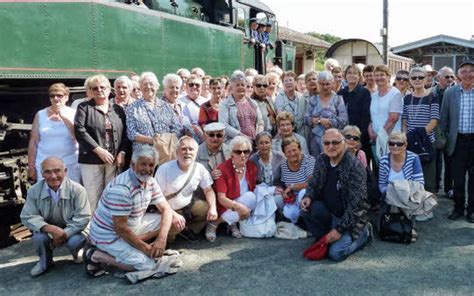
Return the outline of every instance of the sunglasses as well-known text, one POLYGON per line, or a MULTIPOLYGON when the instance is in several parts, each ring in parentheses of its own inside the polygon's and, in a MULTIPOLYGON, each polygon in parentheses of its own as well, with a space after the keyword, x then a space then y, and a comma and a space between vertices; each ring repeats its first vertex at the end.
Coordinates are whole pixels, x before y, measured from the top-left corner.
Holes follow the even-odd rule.
POLYGON ((349 140, 358 141, 360 140, 360 137, 351 135, 345 135, 345 137, 344 135, 345 139, 349 140))
POLYGON ((260 88, 264 87, 265 88, 269 87, 268 86, 267 84, 256 84, 255 87, 260 88))
POLYGON ((410 79, 415 81, 418 80, 423 80, 427 77, 423 76, 414 76, 410 77, 410 79))
POLYGON ((448 75, 443 77, 446 79, 455 79, 455 77, 450 75, 448 75))
POLYGON ((198 88, 202 85, 198 83, 189 83, 188 86, 192 88, 193 87, 197 87, 198 88))
POLYGON ((224 137, 224 134, 222 133, 207 133, 207 135, 211 138, 220 138, 224 137))
POLYGON ((95 86, 97 87, 92 87, 91 90, 96 91, 108 89, 107 88, 106 86, 95 86))
POLYGON ((396 80, 399 81, 403 81, 407 82, 410 80, 408 78, 400 77, 396 77, 396 80))
POLYGON ((331 146, 329 145, 336 146, 342 143, 343 139, 339 140, 327 141, 323 141, 323 145, 326 146, 331 146))
POLYGON ((249 150, 233 150, 232 152, 235 154, 240 155, 244 154, 245 155, 249 155, 251 151, 249 150))
POLYGON ((394 147, 402 147, 406 144, 403 142, 397 142, 389 141, 388 144, 389 146, 394 147))
POLYGON ((54 98, 56 97, 61 99, 65 97, 65 95, 63 94, 51 94, 50 93, 49 98, 54 98))

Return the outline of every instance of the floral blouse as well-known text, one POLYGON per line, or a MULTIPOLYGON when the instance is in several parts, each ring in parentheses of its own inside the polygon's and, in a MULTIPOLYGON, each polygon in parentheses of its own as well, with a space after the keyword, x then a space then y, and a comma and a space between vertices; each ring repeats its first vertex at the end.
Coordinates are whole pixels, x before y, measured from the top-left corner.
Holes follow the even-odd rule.
POLYGON ((129 105, 126 111, 127 135, 130 140, 133 141, 133 148, 134 150, 141 144, 134 141, 137 135, 152 137, 156 134, 167 133, 176 133, 178 138, 183 134, 183 127, 178 117, 169 104, 160 99, 155 99, 155 104, 154 108, 151 108, 144 99, 140 99, 129 105))

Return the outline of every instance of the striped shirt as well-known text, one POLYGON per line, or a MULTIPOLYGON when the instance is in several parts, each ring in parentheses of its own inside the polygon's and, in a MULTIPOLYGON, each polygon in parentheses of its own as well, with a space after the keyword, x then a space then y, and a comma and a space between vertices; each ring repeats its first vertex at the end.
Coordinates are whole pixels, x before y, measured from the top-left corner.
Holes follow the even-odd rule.
MULTIPOLYGON (((406 151, 406 159, 402 169, 406 180, 419 182, 424 185, 424 180, 421 162, 418 156, 414 153, 410 151, 406 151)), ((379 164, 379 188, 382 193, 386 193, 389 181, 389 176, 391 167, 390 160, 390 153, 381 157, 379 164)))
POLYGON ((281 169, 281 181, 287 188, 291 184, 297 184, 307 182, 309 177, 313 175, 315 164, 315 158, 310 155, 304 155, 302 160, 301 165, 298 171, 292 171, 288 166, 288 161, 283 162, 281 169))
MULTIPOLYGON (((438 99, 439 98, 431 93, 429 95, 422 97, 416 97, 412 94, 406 95, 404 99, 404 105, 403 109, 402 120, 406 120, 407 124, 407 128, 408 132, 412 131, 416 128, 423 128, 427 126, 431 120, 439 120, 440 118, 438 99)), ((434 132, 434 131, 428 134, 431 142, 434 143, 435 139, 434 132)))
POLYGON ((119 237, 115 231, 113 223, 113 216, 128 216, 128 226, 133 230, 139 226, 148 206, 157 204, 165 199, 159 187, 154 178, 150 178, 145 185, 141 185, 132 169, 129 169, 118 176, 109 183, 103 192, 91 222, 89 238, 94 245, 101 244, 110 244, 116 241, 119 237))
POLYGON ((461 91, 460 100, 460 105, 459 128, 459 133, 463 134, 474 133, 474 88, 471 88, 471 90, 466 90, 460 87, 460 93, 461 91))

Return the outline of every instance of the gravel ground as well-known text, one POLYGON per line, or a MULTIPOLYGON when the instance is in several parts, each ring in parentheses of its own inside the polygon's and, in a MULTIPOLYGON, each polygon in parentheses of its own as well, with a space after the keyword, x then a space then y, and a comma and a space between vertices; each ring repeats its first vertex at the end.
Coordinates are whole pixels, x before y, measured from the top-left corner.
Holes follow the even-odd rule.
POLYGON ((56 266, 36 279, 29 276, 29 271, 37 260, 30 240, 0 251, 0 295, 105 295, 109 294, 172 295, 276 295, 311 295, 470 295, 474 295, 474 225, 462 220, 453 222, 445 219, 451 208, 451 201, 441 199, 433 220, 418 224, 418 240, 415 244, 405 245, 375 241, 373 245, 357 253, 343 263, 334 263, 327 260, 316 262, 307 261, 302 256, 302 252, 313 240, 307 239, 292 241, 273 239, 234 239, 221 235, 214 244, 203 242, 192 244, 181 242, 171 247, 182 251, 183 266, 178 274, 161 279, 150 280, 130 286, 125 280, 109 275, 96 279, 89 279, 85 274, 83 265, 75 265, 64 248, 59 249, 55 258, 56 266))

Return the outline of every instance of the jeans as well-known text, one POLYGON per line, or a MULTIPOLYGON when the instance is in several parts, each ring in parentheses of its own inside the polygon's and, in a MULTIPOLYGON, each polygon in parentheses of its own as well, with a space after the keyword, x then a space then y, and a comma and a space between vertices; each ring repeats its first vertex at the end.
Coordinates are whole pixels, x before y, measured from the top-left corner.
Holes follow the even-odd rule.
MULTIPOLYGON (((41 232, 35 232, 33 235, 32 240, 35 247, 38 255, 41 268, 45 271, 53 262, 53 253, 52 240, 47 233, 41 232)), ((82 233, 78 233, 68 238, 66 242, 66 246, 71 253, 72 254, 78 253, 79 249, 83 247, 86 241, 85 237, 82 233)))
MULTIPOLYGON (((322 201, 313 201, 308 212, 304 212, 302 216, 308 229, 312 234, 317 242, 322 237, 332 229, 334 229, 339 224, 341 219, 329 212, 329 211, 322 201)), ((348 256, 354 253, 363 247, 367 243, 369 236, 369 231, 367 225, 356 240, 353 239, 349 231, 346 231, 341 234, 341 238, 337 241, 333 242, 329 247, 328 256, 331 260, 338 262, 343 261, 348 258, 348 256)))

